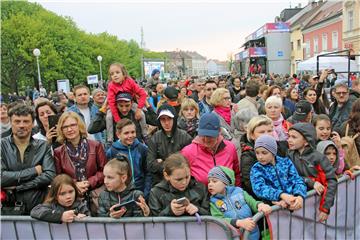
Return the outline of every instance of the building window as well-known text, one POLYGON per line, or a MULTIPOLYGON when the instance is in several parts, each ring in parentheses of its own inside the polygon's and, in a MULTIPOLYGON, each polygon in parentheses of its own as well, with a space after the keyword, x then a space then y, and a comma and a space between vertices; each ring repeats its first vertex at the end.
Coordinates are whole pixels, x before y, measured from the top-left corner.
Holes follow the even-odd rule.
POLYGON ((349 11, 348 12, 348 31, 351 31, 353 28, 353 11, 351 10, 349 11))
POLYGON ((297 50, 301 50, 301 39, 298 39, 297 42, 297 50))
POLYGON ((314 53, 318 53, 319 52, 318 43, 318 38, 316 35, 314 38, 314 53))
POLYGON ((310 40, 307 40, 306 43, 305 54, 308 58, 310 55, 310 40))
POLYGON ((325 51, 326 51, 328 47, 327 46, 327 35, 325 32, 322 36, 322 50, 325 51))
POLYGON ((295 43, 291 42, 291 49, 293 52, 294 48, 294 44, 295 43))
POLYGON ((335 31, 333 32, 332 33, 332 49, 337 50, 338 48, 338 33, 339 32, 335 31))

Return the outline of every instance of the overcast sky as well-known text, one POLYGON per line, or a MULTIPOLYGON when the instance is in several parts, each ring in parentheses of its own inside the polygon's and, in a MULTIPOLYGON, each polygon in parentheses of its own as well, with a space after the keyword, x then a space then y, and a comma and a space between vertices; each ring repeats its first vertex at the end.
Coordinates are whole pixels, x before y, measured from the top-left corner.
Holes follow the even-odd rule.
POLYGON ((196 51, 209 59, 213 58, 221 60, 226 60, 229 54, 239 53, 239 48, 244 42, 245 37, 255 31, 266 22, 273 22, 275 17, 285 8, 297 6, 300 2, 304 7, 308 0, 262 0, 236 0, 230 1, 208 0, 204 1, 186 0, 141 1, 137 0, 129 1, 75 1, 63 0, 61 1, 34 1, 39 3, 45 8, 59 15, 71 17, 80 29, 93 33, 107 32, 121 39, 129 40, 133 39, 140 43, 141 35, 141 25, 144 31, 145 48, 155 51, 172 51, 178 49, 196 51))

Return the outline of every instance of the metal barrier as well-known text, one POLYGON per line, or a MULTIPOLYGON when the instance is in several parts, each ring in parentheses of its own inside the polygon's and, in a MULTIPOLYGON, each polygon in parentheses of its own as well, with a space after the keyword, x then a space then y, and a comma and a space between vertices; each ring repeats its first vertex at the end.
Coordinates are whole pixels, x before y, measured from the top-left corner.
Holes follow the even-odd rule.
MULTIPOLYGON (((269 216, 270 224, 269 228, 272 239, 346 239, 360 239, 360 203, 358 202, 360 198, 359 194, 360 186, 360 170, 352 175, 356 178, 352 181, 349 176, 345 175, 338 180, 338 186, 334 204, 331 210, 328 220, 324 223, 320 223, 318 220, 320 196, 313 190, 309 191, 304 202, 303 208, 293 212, 282 209, 277 206, 272 206, 273 211, 269 216)), ((263 212, 255 214, 253 218, 256 222, 263 218, 263 212)), ((249 232, 245 231, 243 239, 247 239, 249 232)))
POLYGON ((201 216, 202 223, 198 224, 195 217, 140 217, 116 219, 91 217, 68 224, 57 224, 44 222, 36 220, 28 216, 1 216, 1 239, 82 239, 162 239, 212 239, 216 240, 221 239, 239 239, 239 231, 228 225, 223 221, 210 216, 201 216))

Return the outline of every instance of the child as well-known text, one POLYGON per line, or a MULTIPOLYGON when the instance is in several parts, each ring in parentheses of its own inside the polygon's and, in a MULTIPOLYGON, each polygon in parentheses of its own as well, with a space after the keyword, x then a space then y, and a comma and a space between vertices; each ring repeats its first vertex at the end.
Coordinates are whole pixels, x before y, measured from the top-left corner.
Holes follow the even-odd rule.
MULTIPOLYGON (((339 158, 337 163, 336 174, 340 174, 344 171, 345 163, 344 159, 345 155, 345 153, 342 147, 341 142, 341 138, 338 132, 332 131, 331 121, 329 117, 325 114, 321 114, 316 116, 314 120, 313 124, 316 130, 316 133, 318 142, 321 141, 332 140, 335 145, 337 149, 337 153, 339 158)), ((325 152, 320 152, 323 153, 325 152)))
POLYGON ((149 216, 150 210, 146 203, 142 192, 135 189, 134 185, 131 182, 131 169, 125 156, 120 155, 108 162, 104 168, 104 182, 106 190, 100 193, 99 202, 99 217, 110 217, 114 218, 127 217, 149 216), (131 203, 121 206, 121 205, 128 202, 131 203))
POLYGON ((193 215, 197 213, 201 215, 209 215, 209 206, 207 190, 205 185, 196 181, 190 174, 190 168, 187 159, 180 154, 176 153, 169 156, 164 163, 164 172, 163 170, 164 179, 150 190, 149 205, 153 216, 170 216, 193 215), (185 201, 180 202, 176 200, 185 197, 185 201))
POLYGON ((208 190, 211 195, 210 202, 210 210, 212 216, 224 219, 233 226, 238 228, 242 228, 250 232, 249 239, 259 239, 260 233, 256 224, 252 219, 253 212, 263 211, 262 212, 267 215, 271 213, 271 207, 268 205, 256 200, 247 193, 242 188, 234 186, 235 180, 234 171, 226 167, 221 166, 217 166, 212 168, 208 174, 208 190))
POLYGON ((131 93, 132 97, 136 97, 138 100, 138 104, 137 109, 135 115, 135 117, 138 121, 141 117, 142 113, 142 109, 145 105, 145 100, 146 102, 147 95, 144 89, 139 87, 139 85, 131 78, 129 76, 125 68, 125 66, 119 63, 112 63, 109 68, 109 79, 111 80, 108 85, 108 101, 111 112, 113 116, 114 121, 117 122, 120 120, 120 117, 117 110, 115 98, 118 92, 126 92, 131 93))
POLYGON ((275 138, 269 135, 263 135, 256 139, 255 148, 256 155, 258 162, 252 167, 250 177, 253 190, 256 196, 264 200, 271 201, 275 204, 291 210, 297 210, 301 208, 307 193, 306 190, 306 186, 303 180, 299 175, 290 159, 286 157, 284 158, 277 156, 277 144, 275 138))
POLYGON ((178 127, 183 130, 187 131, 188 134, 194 138, 197 134, 197 130, 199 122, 199 109, 198 105, 193 99, 189 98, 185 98, 182 102, 178 122, 178 127))
POLYGON ((309 123, 297 123, 290 128, 288 141, 289 147, 289 157, 292 161, 298 171, 299 175, 303 177, 308 188, 309 189, 314 189, 321 198, 319 210, 320 210, 319 218, 320 222, 325 221, 328 217, 330 210, 333 204, 337 189, 337 181, 334 169, 324 155, 316 151, 316 146, 315 142, 316 136, 316 129, 309 123))
POLYGON ((80 194, 76 187, 75 183, 71 177, 65 174, 60 174, 53 179, 52 183, 46 198, 43 204, 40 204, 33 208, 30 214, 33 218, 43 221, 54 223, 60 223, 65 222, 69 223, 82 218, 91 214, 85 202, 82 202, 79 198, 80 194))
POLYGON ((152 177, 150 171, 147 171, 147 164, 146 160, 147 154, 147 146, 139 141, 136 137, 136 127, 134 123, 130 120, 125 118, 120 120, 116 125, 116 136, 120 139, 115 142, 112 145, 107 151, 106 154, 108 160, 115 158, 117 155, 121 154, 126 155, 129 161, 131 167, 132 177, 132 182, 135 186, 136 189, 142 191, 147 199, 150 191, 152 182, 151 181, 152 177))

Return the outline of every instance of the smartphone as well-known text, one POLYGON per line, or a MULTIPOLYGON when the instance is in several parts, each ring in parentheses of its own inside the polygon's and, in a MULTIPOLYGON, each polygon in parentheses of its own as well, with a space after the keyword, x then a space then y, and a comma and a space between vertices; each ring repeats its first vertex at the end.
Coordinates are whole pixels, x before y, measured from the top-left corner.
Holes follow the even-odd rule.
POLYGON ((176 200, 176 202, 177 204, 184 205, 188 202, 187 201, 186 197, 183 197, 176 200))
POLYGON ((49 117, 48 115, 49 129, 52 129, 50 128, 55 127, 58 123, 59 119, 59 115, 50 115, 49 117))
POLYGON ((119 211, 122 207, 126 207, 124 208, 129 209, 132 207, 136 205, 135 199, 134 201, 133 199, 128 201, 120 203, 120 205, 114 208, 115 211, 119 211))

